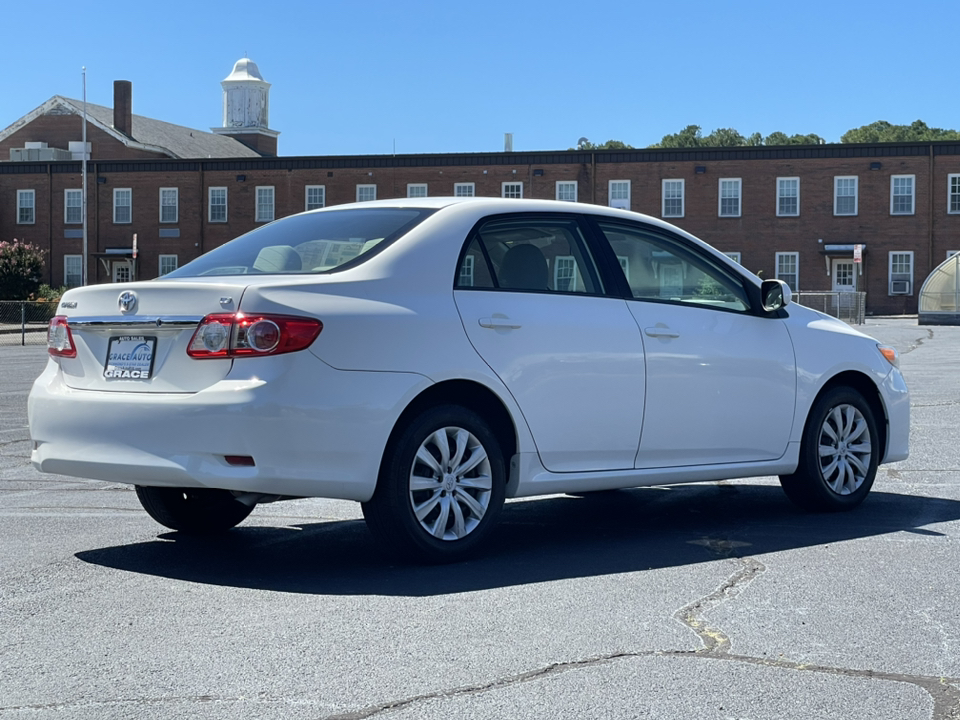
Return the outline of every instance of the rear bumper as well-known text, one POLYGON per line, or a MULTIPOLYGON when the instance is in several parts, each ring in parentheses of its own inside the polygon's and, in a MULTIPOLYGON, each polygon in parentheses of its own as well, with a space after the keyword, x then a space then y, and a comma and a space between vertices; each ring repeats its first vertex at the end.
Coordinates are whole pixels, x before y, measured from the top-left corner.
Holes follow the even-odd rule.
POLYGON ((409 373, 336 371, 308 352, 273 357, 237 360, 225 379, 194 394, 106 392, 71 389, 64 384, 57 363, 52 361, 33 386, 28 403, 30 433, 35 445, 31 460, 39 471, 131 484, 213 488, 296 496, 317 496, 366 501, 374 491, 382 453, 397 417, 412 398, 432 383, 425 376, 409 373), (255 467, 230 466, 225 456, 253 456, 255 467))

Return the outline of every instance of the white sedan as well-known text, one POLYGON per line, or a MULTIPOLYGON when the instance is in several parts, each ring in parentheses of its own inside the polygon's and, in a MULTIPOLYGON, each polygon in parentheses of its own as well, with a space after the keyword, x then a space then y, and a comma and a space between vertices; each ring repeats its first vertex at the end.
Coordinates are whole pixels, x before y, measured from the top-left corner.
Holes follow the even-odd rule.
POLYGON ((33 465, 44 472, 134 484, 144 509, 162 525, 184 532, 223 532, 241 522, 257 503, 309 496, 358 500, 370 529, 393 552, 426 562, 459 559, 483 543, 496 523, 504 498, 776 475, 790 499, 807 510, 849 510, 865 499, 879 466, 908 456, 909 398, 895 351, 828 316, 791 303, 789 288, 779 280, 761 280, 714 249, 674 226, 643 215, 585 204, 490 198, 429 198, 344 205, 290 216, 252 231, 155 281, 77 288, 65 294, 49 331, 49 363, 29 394, 33 465))

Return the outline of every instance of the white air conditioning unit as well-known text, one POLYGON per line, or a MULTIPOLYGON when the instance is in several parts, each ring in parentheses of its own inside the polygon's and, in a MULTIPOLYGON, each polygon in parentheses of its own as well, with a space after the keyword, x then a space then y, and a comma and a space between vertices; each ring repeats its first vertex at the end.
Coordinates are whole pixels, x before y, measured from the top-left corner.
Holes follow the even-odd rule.
POLYGON ((910 293, 910 281, 906 280, 892 280, 890 283, 890 295, 905 295, 910 293))

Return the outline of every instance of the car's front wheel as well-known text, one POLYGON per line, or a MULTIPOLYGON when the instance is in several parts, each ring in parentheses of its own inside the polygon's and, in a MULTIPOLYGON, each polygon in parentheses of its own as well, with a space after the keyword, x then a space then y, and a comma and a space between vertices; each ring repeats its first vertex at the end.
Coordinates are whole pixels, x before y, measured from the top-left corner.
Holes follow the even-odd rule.
POLYGON ((861 394, 851 388, 837 387, 826 392, 814 403, 806 424, 802 441, 798 468, 795 474, 780 476, 781 485, 788 497, 798 506, 811 511, 835 511, 852 509, 863 501, 873 485, 879 460, 880 440, 873 411, 861 394))
POLYGON ((362 505, 364 517, 374 535, 387 549, 404 558, 424 562, 449 562, 461 559, 476 549, 493 529, 504 502, 506 480, 503 454, 498 440, 484 419, 471 410, 456 405, 446 405, 428 409, 403 428, 387 448, 374 497, 362 505))
POLYGON ((156 487, 136 486, 136 494, 142 506, 153 519, 168 528, 192 534, 207 534, 227 531, 243 521, 252 511, 253 507, 238 501, 229 491, 217 489, 156 487))

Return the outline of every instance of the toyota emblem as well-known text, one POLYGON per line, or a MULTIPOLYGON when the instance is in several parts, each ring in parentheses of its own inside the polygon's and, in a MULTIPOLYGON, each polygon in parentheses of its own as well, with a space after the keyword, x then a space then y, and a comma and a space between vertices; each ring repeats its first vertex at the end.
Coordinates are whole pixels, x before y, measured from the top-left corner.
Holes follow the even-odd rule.
POLYGON ((120 310, 125 313, 133 312, 136 308, 137 302, 137 297, 135 293, 130 291, 126 291, 120 294, 118 302, 120 310))

